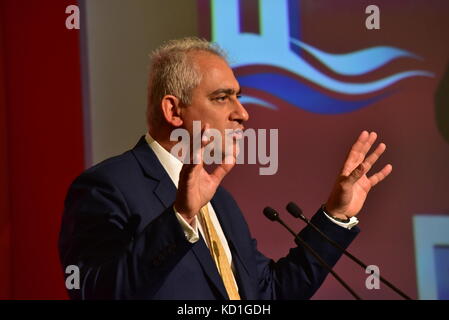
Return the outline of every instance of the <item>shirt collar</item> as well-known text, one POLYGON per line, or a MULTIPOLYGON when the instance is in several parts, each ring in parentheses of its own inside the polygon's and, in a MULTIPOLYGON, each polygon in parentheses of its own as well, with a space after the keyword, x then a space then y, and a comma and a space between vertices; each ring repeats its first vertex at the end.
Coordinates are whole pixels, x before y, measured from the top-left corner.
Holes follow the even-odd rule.
POLYGON ((183 163, 160 145, 157 141, 153 139, 149 133, 146 133, 145 138, 146 141, 157 157, 177 188, 179 180, 179 175, 183 165, 183 163))

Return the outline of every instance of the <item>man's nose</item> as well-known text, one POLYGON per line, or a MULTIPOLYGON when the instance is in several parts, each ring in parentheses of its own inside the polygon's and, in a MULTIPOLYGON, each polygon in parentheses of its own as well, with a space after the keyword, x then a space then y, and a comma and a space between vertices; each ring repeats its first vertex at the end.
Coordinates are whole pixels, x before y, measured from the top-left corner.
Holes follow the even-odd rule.
POLYGON ((232 113, 231 114, 231 120, 236 121, 243 122, 248 121, 249 117, 249 115, 246 109, 245 108, 237 98, 234 105, 235 107, 232 113))

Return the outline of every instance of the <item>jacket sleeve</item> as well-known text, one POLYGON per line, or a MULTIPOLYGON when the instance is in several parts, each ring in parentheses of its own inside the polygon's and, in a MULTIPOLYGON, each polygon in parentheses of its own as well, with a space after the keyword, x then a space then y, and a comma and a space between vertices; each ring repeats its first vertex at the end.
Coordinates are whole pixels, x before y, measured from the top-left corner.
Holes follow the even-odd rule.
POLYGON ((59 240, 59 250, 60 258, 64 271, 68 265, 74 265, 79 268, 80 282, 80 288, 68 290, 71 299, 132 299, 142 286, 156 292, 163 282, 164 278, 190 249, 194 245, 187 241, 184 233, 177 219, 172 206, 155 212, 148 213, 153 219, 143 227, 137 228, 141 223, 141 216, 130 211, 121 192, 110 180, 107 176, 93 172, 87 171, 75 180, 69 189, 66 199, 59 240))
MULTIPOLYGON (((262 299, 310 299, 319 288, 324 281, 329 272, 302 246, 298 246, 289 250, 288 255, 280 259, 276 262, 267 258, 257 250, 255 240, 252 241, 255 249, 259 275, 259 289, 262 294, 262 299)), ((343 247, 347 248, 360 231, 358 227, 354 227, 350 230, 337 225, 328 219, 320 208, 311 220, 320 230, 343 247)), ((335 248, 317 233, 313 228, 306 226, 298 235, 331 267, 335 266, 342 254, 339 249, 335 248)))

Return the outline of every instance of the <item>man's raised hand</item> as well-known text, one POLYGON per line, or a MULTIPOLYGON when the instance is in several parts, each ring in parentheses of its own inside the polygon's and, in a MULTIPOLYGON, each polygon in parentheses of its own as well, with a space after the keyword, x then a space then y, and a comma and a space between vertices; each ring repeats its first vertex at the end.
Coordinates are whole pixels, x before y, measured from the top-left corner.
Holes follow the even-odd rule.
POLYGON ((235 155, 229 155, 210 173, 205 170, 203 158, 205 147, 211 142, 206 133, 210 126, 206 123, 201 134, 201 146, 197 151, 191 148, 190 159, 184 163, 179 178, 178 189, 174 206, 176 211, 181 214, 188 223, 191 223, 195 216, 200 210, 204 206, 211 200, 223 178, 229 173, 236 163, 235 155))
POLYGON ((328 213, 336 218, 346 219, 358 214, 362 207, 371 188, 387 177, 391 173, 392 169, 391 164, 387 164, 378 172, 368 177, 367 173, 387 148, 384 143, 380 143, 377 147, 368 157, 367 154, 377 138, 377 134, 374 132, 369 133, 364 130, 353 145, 349 152, 340 174, 337 178, 328 200, 325 206, 328 213))

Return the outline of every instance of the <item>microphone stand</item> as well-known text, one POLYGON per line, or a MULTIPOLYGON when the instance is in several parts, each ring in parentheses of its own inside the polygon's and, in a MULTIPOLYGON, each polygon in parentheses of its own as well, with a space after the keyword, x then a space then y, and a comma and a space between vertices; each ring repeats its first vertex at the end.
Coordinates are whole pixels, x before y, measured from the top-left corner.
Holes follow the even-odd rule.
POLYGON ((362 300, 361 297, 356 294, 353 289, 351 289, 347 283, 336 274, 328 264, 320 257, 316 251, 312 248, 291 229, 280 217, 278 213, 274 209, 270 207, 266 207, 263 211, 264 215, 271 221, 276 221, 286 228, 295 238, 295 243, 302 246, 311 254, 312 254, 323 267, 334 276, 337 281, 357 300, 362 300))
MULTIPOLYGON (((368 266, 360 260, 354 256, 341 246, 333 240, 331 239, 318 228, 308 219, 304 216, 301 209, 293 202, 289 202, 286 208, 289 213, 294 217, 300 219, 310 226, 332 245, 338 249, 361 267, 366 270, 368 266)), ((383 277, 379 275, 380 281, 386 285, 402 297, 407 300, 413 300, 411 298, 383 277)))

